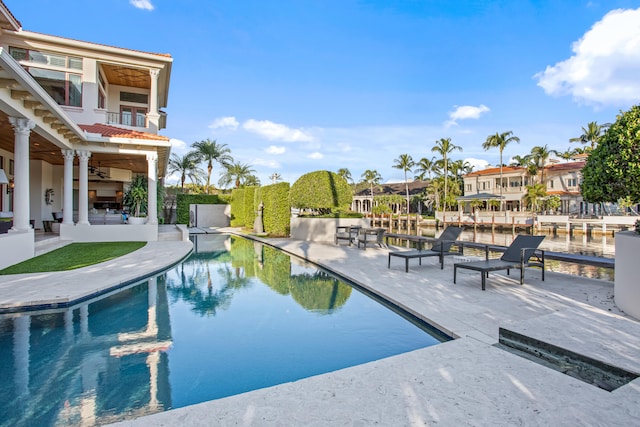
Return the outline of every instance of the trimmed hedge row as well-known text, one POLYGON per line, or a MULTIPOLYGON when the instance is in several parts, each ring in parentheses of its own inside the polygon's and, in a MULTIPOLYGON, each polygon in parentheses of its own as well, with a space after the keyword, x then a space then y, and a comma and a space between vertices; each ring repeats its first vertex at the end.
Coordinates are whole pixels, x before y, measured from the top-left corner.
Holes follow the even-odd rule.
POLYGON ((250 187, 232 190, 231 211, 231 226, 236 227, 240 227, 253 228, 260 201, 264 204, 262 217, 265 232, 272 236, 288 236, 290 233, 290 218, 289 189, 290 187, 288 183, 280 183, 262 187, 250 187))
POLYGON ((353 197, 351 189, 345 179, 335 173, 328 171, 316 171, 305 174, 298 179, 291 188, 290 195, 290 200, 291 206, 295 208, 316 210, 322 214, 337 210, 347 210, 352 202, 353 197))
POLYGON ((228 204, 230 197, 226 195, 189 194, 179 193, 176 196, 176 214, 177 218, 176 220, 178 224, 189 224, 189 205, 194 204, 228 204))
POLYGON ((256 208, 254 208, 254 198, 256 187, 245 187, 247 188, 233 189, 231 195, 231 226, 236 227, 252 227, 256 214, 256 208))
POLYGON ((264 231, 272 236, 290 236, 290 218, 291 212, 289 202, 289 192, 290 188, 289 183, 284 182, 256 188, 254 198, 254 212, 257 212, 260 202, 264 203, 263 217, 264 231))

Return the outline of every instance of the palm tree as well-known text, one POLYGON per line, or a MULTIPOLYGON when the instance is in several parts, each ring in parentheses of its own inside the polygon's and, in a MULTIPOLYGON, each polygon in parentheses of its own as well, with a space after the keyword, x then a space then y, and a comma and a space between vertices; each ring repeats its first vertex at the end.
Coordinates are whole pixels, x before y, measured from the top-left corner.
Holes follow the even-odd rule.
POLYGON ((282 180, 282 176, 279 173, 275 172, 273 174, 268 177, 272 180, 272 184, 276 184, 277 182, 282 180))
POLYGON ((446 212, 447 196, 447 187, 448 165, 448 154, 452 153, 455 149, 456 150, 462 151, 462 147, 455 145, 451 142, 451 138, 441 138, 440 140, 436 141, 434 146, 431 151, 436 152, 442 156, 442 160, 444 172, 444 204, 443 202, 444 209, 446 212))
POLYGON ((532 148, 531 153, 531 157, 533 162, 541 172, 541 179, 540 183, 545 185, 544 174, 544 169, 548 159, 555 150, 549 150, 548 145, 542 146, 536 146, 532 148))
POLYGON ((244 181, 244 186, 249 187, 251 187, 260 186, 260 182, 259 178, 255 175, 251 174, 252 175, 247 176, 244 181))
POLYGON ((371 209, 373 210, 374 193, 373 192, 374 185, 377 186, 382 179, 381 175, 375 170, 366 170, 361 176, 364 182, 368 183, 370 187, 371 201, 371 209))
POLYGON ((230 153, 230 149, 224 144, 219 144, 214 140, 207 139, 198 142, 194 142, 192 146, 195 150, 198 156, 198 160, 207 162, 207 170, 208 172, 206 184, 206 191, 209 195, 210 178, 212 173, 214 161, 224 166, 232 162, 233 160, 229 153, 230 153))
POLYGON ((343 178, 344 178, 347 183, 352 183, 353 181, 351 173, 348 168, 340 168, 339 170, 338 168, 337 174, 343 178))
POLYGON ((411 171, 411 169, 415 164, 412 158, 409 154, 401 154, 398 158, 394 160, 393 168, 399 169, 404 172, 404 177, 406 194, 407 210, 407 216, 410 212, 410 202, 408 186, 407 172, 411 171))
POLYGON ((526 167, 530 162, 530 155, 521 156, 519 155, 514 155, 511 160, 510 164, 508 165, 512 166, 521 167, 526 167))
POLYGON ((515 142, 519 143, 520 141, 519 137, 513 135, 513 131, 506 131, 508 132, 498 133, 494 135, 489 135, 485 141, 482 146, 485 151, 494 148, 498 148, 500 155, 500 212, 503 208, 503 151, 506 146, 511 142, 515 142))
POLYGON ((415 178, 424 181, 426 176, 430 180, 435 168, 435 156, 430 159, 423 157, 416 164, 417 167, 414 172, 416 174, 415 178))
POLYGON ((224 165, 224 171, 219 181, 219 185, 222 187, 226 187, 228 185, 233 182, 236 188, 240 188, 241 185, 243 185, 247 178, 255 172, 249 164, 243 164, 239 162, 232 162, 224 165))
POLYGON ((582 134, 578 137, 569 139, 570 142, 579 142, 583 144, 587 144, 590 143, 591 150, 593 150, 599 141, 604 132, 609 126, 609 124, 599 125, 595 121, 588 123, 586 128, 582 126, 582 134))
POLYGON ((526 187, 527 192, 523 198, 526 206, 530 206, 532 211, 535 212, 537 211, 540 200, 547 195, 547 193, 544 184, 539 183, 527 186, 526 187))
POLYGON ((184 191, 184 184, 187 177, 189 177, 194 184, 203 176, 203 172, 197 165, 198 156, 193 152, 189 152, 183 156, 179 156, 174 153, 172 153, 168 163, 167 174, 170 175, 176 173, 180 174, 181 187, 183 193, 184 191))

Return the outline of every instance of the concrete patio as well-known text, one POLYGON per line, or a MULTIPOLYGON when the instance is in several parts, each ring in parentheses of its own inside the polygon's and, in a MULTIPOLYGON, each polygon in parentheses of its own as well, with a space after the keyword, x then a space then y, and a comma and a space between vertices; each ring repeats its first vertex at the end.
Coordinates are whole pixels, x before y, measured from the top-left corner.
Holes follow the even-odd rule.
MULTIPOLYGON (((550 272, 542 283, 538 269, 527 269, 524 287, 518 284, 518 274, 491 273, 484 292, 480 290, 480 278, 477 272, 460 271, 457 284, 453 284, 452 257, 446 257, 444 270, 440 270, 436 257, 411 264, 406 274, 403 262, 395 262, 387 269, 387 250, 370 248, 365 251, 352 247, 283 239, 259 239, 266 243, 316 263, 383 297, 456 338, 446 343, 314 377, 119 423, 120 426, 184 426, 239 425, 243 426, 334 425, 362 426, 439 425, 545 426, 552 425, 634 425, 640 417, 640 378, 610 392, 517 355, 498 346, 499 327, 640 375, 640 322, 620 312, 613 302, 613 283, 550 272)), ((69 288, 52 290, 44 295, 52 277, 0 277, 0 307, 14 307, 36 299, 40 304, 77 296, 78 288, 91 275, 91 288, 81 292, 95 292, 134 278, 141 270, 129 267, 131 254, 100 266, 100 275, 85 269, 62 273, 56 282, 73 284, 69 288), (19 283, 27 280, 42 290, 36 294, 19 291, 19 283)), ((190 250, 189 242, 159 242, 148 245, 138 253, 147 274, 179 260, 190 250)), ((218 231, 237 232, 232 229, 218 231)))

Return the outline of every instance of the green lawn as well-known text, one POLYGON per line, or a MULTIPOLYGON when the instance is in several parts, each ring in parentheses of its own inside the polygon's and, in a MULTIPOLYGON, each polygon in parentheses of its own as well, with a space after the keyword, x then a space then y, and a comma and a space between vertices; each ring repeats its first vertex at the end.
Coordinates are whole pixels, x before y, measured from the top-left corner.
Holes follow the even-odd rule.
POLYGON ((14 265, 6 268, 0 271, 0 275, 45 272, 60 271, 71 270, 96 264, 116 258, 134 251, 143 247, 147 242, 99 242, 95 243, 74 243, 14 265))

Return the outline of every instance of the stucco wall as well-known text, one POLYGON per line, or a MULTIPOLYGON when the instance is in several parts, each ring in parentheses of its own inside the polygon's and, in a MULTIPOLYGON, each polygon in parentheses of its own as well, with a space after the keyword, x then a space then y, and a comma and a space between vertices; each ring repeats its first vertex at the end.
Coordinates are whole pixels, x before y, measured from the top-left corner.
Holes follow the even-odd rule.
POLYGON ((370 220, 366 218, 307 218, 291 217, 291 238, 299 240, 323 242, 334 242, 336 229, 337 226, 353 226, 370 227, 370 220))
POLYGON ((78 242, 99 242, 122 241, 158 241, 158 229, 157 225, 137 225, 125 224, 103 225, 91 225, 87 226, 66 224, 60 224, 60 235, 62 239, 72 240, 78 242))
POLYGON ((12 232, 0 234, 0 255, 0 270, 14 264, 24 261, 33 257, 35 253, 34 233, 32 229, 25 232, 12 232))

